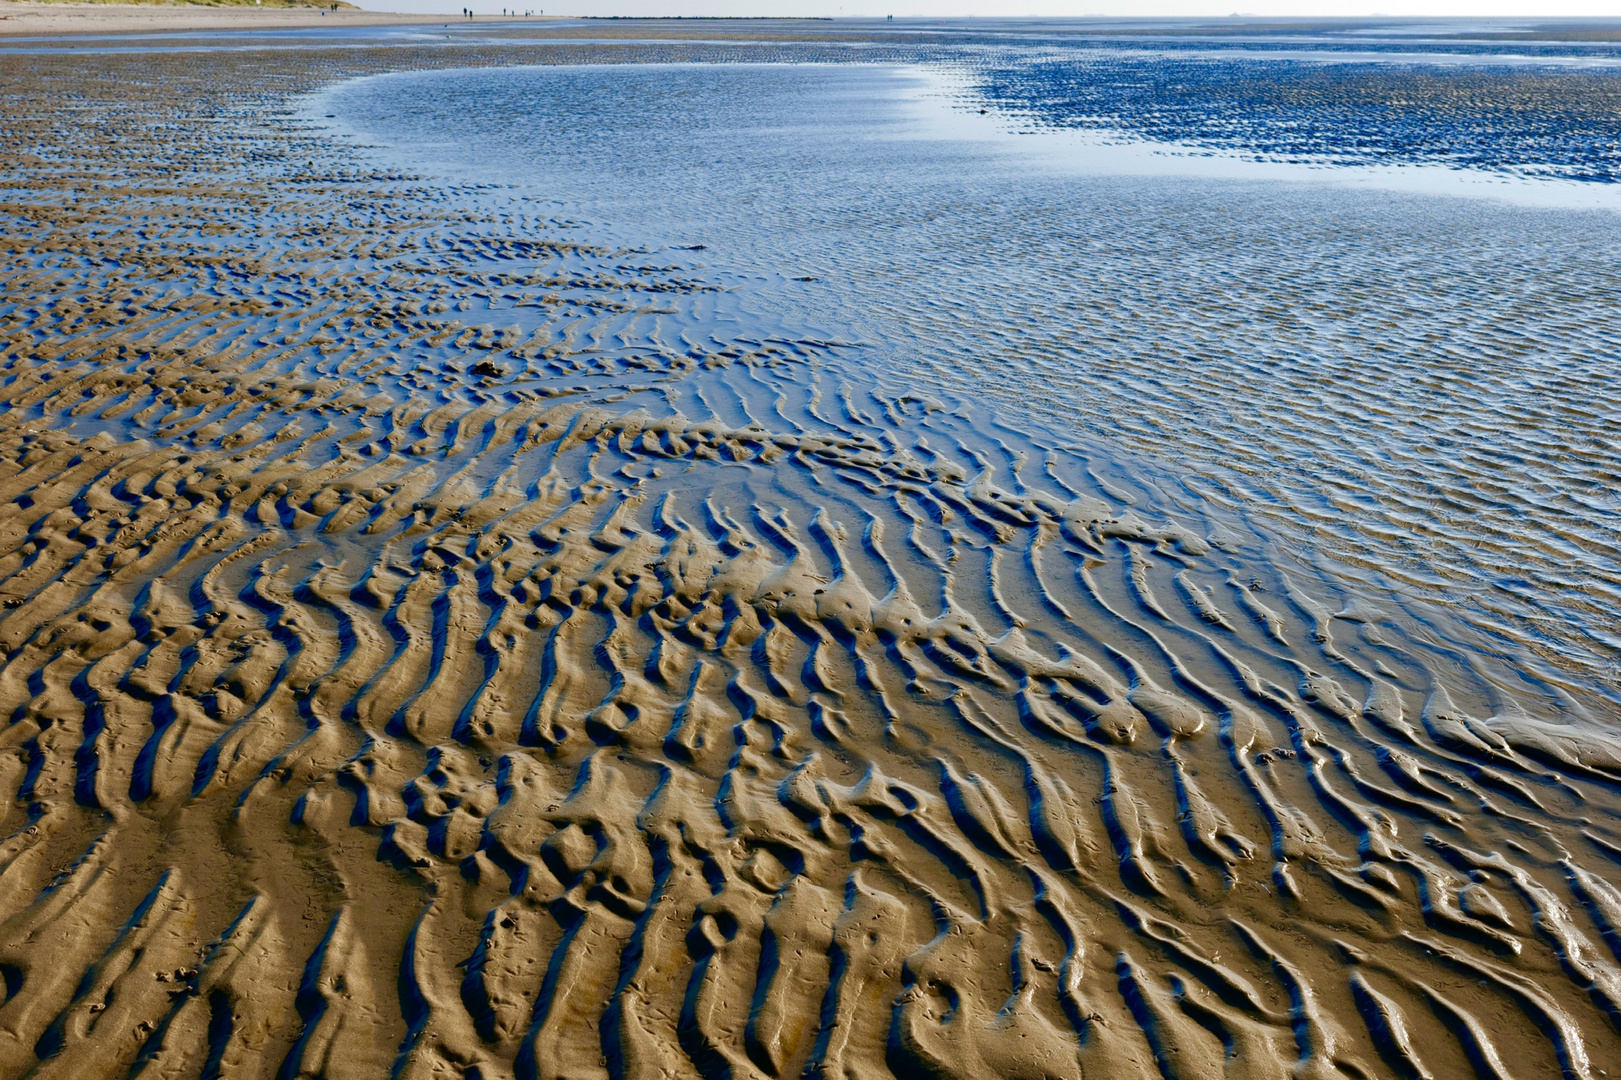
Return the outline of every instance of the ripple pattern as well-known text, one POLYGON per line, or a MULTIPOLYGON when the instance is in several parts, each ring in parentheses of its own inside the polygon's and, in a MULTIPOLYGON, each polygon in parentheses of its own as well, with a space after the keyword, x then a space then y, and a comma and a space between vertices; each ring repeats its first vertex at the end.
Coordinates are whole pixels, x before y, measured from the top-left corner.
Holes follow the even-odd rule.
MULTIPOLYGON (((530 69, 385 78, 340 92, 332 109, 401 145, 397 159, 424 144, 483 178, 588 199, 593 213, 647 235, 705 242, 705 262, 751 271, 728 282, 727 302, 768 323, 793 310, 819 334, 858 343, 863 367, 908 385, 948 386, 1094 448, 1185 477, 1166 486, 1181 513, 1207 516, 1219 506, 1274 542, 1271 558, 1300 561, 1358 591, 1418 600, 1470 623, 1487 647, 1608 714, 1621 699, 1621 537, 1614 479, 1618 329, 1614 212, 1525 207, 1336 186, 1209 180, 1189 158, 1185 175, 1121 177, 1055 170, 1020 149, 915 137, 897 107, 876 105, 905 75, 783 66, 738 68, 530 69), (804 110, 832 117, 807 126, 804 110)), ((1496 99, 1534 118, 1543 97, 1520 93, 1511 69, 1491 74, 1496 99)), ((1425 77, 1445 82, 1479 77, 1431 65, 1425 77)), ((1013 81, 1008 91, 1041 101, 1042 83, 1013 81)), ((1451 128, 1414 121, 1414 137, 1443 138, 1451 128)), ((1072 43, 1039 54, 1087 55, 1072 43)), ((1336 131, 1333 116, 1305 126, 1336 131)))
POLYGON ((278 90, 265 90, 265 56, 56 58, 6 73, 0 331, 1 596, 0 1069, 29 1076, 766 1077, 1598 1076, 1621 1055, 1620 755, 1504 672, 1395 606, 1385 612, 1154 511, 1146 485, 965 402, 863 380, 841 341, 720 333, 715 294, 681 253, 597 246, 508 191, 453 191, 359 167, 285 117, 285 95, 378 58, 300 49, 275 58, 278 90))
POLYGON ((1074 47, 987 70, 980 83, 986 97, 1042 124, 1123 133, 1140 138, 1227 150, 1264 159, 1369 164, 1430 164, 1604 183, 1621 180, 1621 150, 1615 141, 1621 73, 1602 62, 1614 59, 1607 48, 1584 64, 1553 57, 1504 65, 1501 58, 1458 56, 1419 60, 1397 53, 1371 60, 1291 45, 1287 59, 1254 54, 1254 46, 1218 48, 1194 55, 1158 48, 1074 47))

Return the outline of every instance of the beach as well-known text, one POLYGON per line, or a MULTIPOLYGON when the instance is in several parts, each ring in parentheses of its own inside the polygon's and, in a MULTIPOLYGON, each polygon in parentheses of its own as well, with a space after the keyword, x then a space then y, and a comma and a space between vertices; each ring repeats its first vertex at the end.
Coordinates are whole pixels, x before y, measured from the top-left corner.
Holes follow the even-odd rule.
MULTIPOLYGON (((7 9, 3 34, 188 30, 184 36, 18 41, 0 72, 0 648, 0 787, 0 1073, 10 1076, 565 1077, 1603 1077, 1621 1057, 1621 750, 1615 740, 1606 447, 1605 209, 1408 202, 1430 196, 1123 179, 1008 164, 1058 96, 1004 40, 809 22, 510 25, 432 35, 393 16, 153 9, 86 24, 7 9), (945 130, 1002 104, 1009 119, 977 149, 945 130), (1536 367, 1532 339, 1584 364, 1586 383, 1536 367), (1086 228, 1067 234, 1013 197, 1021 190, 1086 228)), ((1521 142, 1476 152, 1486 169, 1561 167, 1581 149, 1530 124, 1521 142)))
POLYGON ((316 6, 267 8, 243 6, 223 7, 184 4, 30 3, 7 0, 0 4, 0 36, 21 36, 78 34, 115 34, 234 30, 280 30, 306 28, 443 24, 450 17, 398 14, 349 8, 324 12, 316 6))

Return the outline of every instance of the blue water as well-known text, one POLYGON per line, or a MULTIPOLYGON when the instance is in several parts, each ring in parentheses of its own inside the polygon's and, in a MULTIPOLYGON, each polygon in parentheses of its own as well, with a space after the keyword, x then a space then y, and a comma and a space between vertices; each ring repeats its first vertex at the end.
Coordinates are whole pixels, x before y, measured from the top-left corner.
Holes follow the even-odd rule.
POLYGON ((1177 141, 1273 161, 1329 160, 1339 164, 1423 164, 1611 184, 1620 180, 1621 70, 1614 55, 1534 56, 1515 51, 1499 55, 1311 51, 1186 51, 1161 48, 1138 51, 1104 49, 1004 58, 985 64, 976 81, 987 99, 1044 126, 1125 133, 1148 140, 1177 141))
POLYGON ((979 399, 1160 481, 1165 508, 1263 536, 1274 558, 1306 565, 1374 598, 1430 605, 1551 678, 1616 698, 1621 660, 1621 500, 1615 492, 1621 323, 1615 200, 1621 73, 1606 47, 1357 41, 1349 61, 1345 34, 1325 43, 1258 34, 1242 41, 1063 42, 984 35, 945 58, 934 46, 915 63, 541 66, 390 75, 339 84, 310 105, 311 116, 392 166, 446 179, 502 185, 590 237, 722 290, 670 317, 681 334, 784 334, 840 344, 824 360, 862 376, 979 399))

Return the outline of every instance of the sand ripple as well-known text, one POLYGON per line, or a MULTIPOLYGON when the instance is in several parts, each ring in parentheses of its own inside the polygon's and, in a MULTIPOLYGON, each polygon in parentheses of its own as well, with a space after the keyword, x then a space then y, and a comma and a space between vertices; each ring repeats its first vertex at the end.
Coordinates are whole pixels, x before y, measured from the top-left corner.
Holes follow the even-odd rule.
MULTIPOLYGON (((282 116, 256 60, 224 54, 185 69, 158 59, 57 59, 7 71, 0 372, 0 573, 5 812, 0 849, 0 1061, 9 1075, 254 1076, 1375 1076, 1596 1077, 1621 1057, 1621 830, 1614 825, 1621 756, 1582 729, 1545 723, 1549 702, 1510 696, 1487 664, 1379 613, 1145 510, 1072 454, 999 428, 971 407, 841 376, 838 342, 698 339, 672 330, 709 295, 674 254, 599 249, 499 191, 452 200, 409 179, 356 172, 282 116)), ((340 61, 314 52, 277 60, 281 91, 311 85, 340 61)))

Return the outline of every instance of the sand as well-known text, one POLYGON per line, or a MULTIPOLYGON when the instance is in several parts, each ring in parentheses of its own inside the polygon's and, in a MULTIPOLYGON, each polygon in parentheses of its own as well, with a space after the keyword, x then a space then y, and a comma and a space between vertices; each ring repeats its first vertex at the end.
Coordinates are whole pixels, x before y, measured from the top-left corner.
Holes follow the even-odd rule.
MULTIPOLYGON (((452 17, 395 13, 351 8, 323 13, 316 6, 275 8, 246 6, 213 7, 185 4, 35 3, 0 0, 0 36, 147 33, 171 31, 266 30, 305 28, 442 24, 452 17)), ((498 19, 486 16, 481 21, 494 22, 498 19)))
MULTIPOLYGON (((628 349, 671 306, 702 303, 705 286, 673 253, 600 248, 519 199, 378 172, 291 116, 290 96, 351 73, 471 61, 469 52, 307 48, 302 51, 14 56, 0 71, 0 496, 0 697, 8 720, 0 750, 0 1073, 22 1076, 306 1076, 1599 1077, 1620 1060, 1621 756, 1607 743, 1523 710, 1469 660, 1340 608, 1276 568, 1244 564, 1214 537, 1141 513, 1036 432, 1017 442, 966 406, 841 376, 836 342, 707 339, 628 349), (538 330, 516 334, 513 308, 539 314, 538 330)), ((476 63, 521 58, 488 46, 476 63)))

